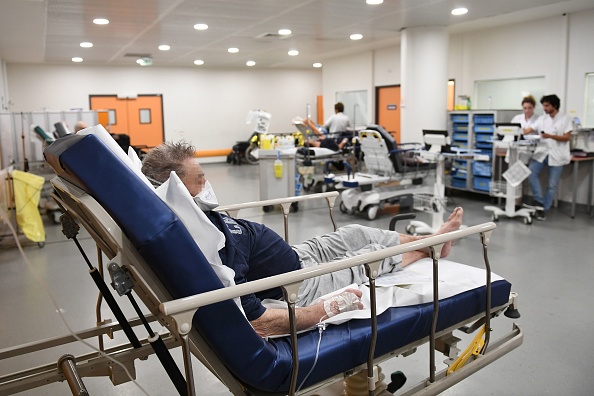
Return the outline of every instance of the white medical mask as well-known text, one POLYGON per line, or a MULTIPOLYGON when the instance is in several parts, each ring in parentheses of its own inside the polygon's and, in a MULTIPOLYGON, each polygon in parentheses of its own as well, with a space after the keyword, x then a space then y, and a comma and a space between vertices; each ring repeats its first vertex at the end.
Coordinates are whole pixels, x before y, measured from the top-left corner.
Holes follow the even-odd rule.
POLYGON ((210 211, 214 209, 219 206, 215 193, 209 181, 206 181, 204 186, 200 193, 197 194, 193 199, 200 209, 204 211, 210 211))

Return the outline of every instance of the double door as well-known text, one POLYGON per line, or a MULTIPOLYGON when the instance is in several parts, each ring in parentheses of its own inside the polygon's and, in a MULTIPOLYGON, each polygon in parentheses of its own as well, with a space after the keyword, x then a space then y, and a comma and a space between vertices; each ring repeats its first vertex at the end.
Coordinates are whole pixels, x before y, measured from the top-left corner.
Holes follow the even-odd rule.
POLYGON ((137 97, 125 98, 120 98, 116 95, 90 95, 90 109, 98 111, 99 117, 99 121, 110 133, 117 134, 124 134, 130 136, 130 145, 153 147, 160 145, 164 142, 164 131, 162 95, 158 94, 156 95, 138 95, 137 97))

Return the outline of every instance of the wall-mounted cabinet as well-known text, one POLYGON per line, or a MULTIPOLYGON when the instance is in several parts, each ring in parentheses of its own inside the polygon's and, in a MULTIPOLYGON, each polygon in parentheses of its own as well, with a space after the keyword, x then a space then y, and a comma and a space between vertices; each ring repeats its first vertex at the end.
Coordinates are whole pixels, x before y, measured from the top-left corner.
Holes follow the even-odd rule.
MULTIPOLYGON (((448 112, 448 131, 451 138, 453 147, 468 149, 480 150, 480 154, 487 154, 491 159, 494 154, 492 141, 495 133, 495 123, 510 122, 514 115, 519 114, 519 110, 469 110, 467 111, 454 111, 448 112)), ((474 161, 467 159, 455 159, 447 187, 482 193, 489 193, 490 183, 492 179, 492 161, 474 161)))

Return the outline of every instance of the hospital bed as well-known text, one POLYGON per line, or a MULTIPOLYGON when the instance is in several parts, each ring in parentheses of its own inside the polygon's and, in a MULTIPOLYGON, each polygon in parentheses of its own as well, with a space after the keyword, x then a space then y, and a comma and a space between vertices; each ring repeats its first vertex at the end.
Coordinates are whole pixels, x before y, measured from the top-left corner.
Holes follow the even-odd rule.
MULTIPOLYGON (((75 135, 58 140, 45 151, 46 158, 58 175, 54 182, 56 198, 66 212, 86 228, 110 263, 108 267, 121 267, 130 275, 136 293, 152 314, 146 321, 158 320, 170 333, 161 336, 167 349, 181 344, 184 358, 183 380, 171 366, 168 371, 180 394, 200 394, 200 384, 194 382, 190 354, 194 354, 234 395, 314 395, 317 390, 361 372, 366 379, 365 394, 385 394, 374 365, 393 357, 409 355, 426 342, 430 344, 428 379, 409 390, 407 394, 436 394, 458 382, 519 346, 523 340, 523 333, 517 325, 497 340, 490 340, 490 321, 507 309, 516 309, 510 283, 500 278, 492 281, 486 247, 496 224, 488 223, 324 265, 314 269, 305 269, 225 288, 178 217, 125 162, 119 153, 93 134, 85 136, 75 135), (297 334, 295 330, 295 294, 302 280, 364 263, 369 277, 370 317, 328 326, 321 335, 317 328, 297 334), (434 279, 425 303, 386 309, 380 316, 376 314, 376 273, 383 258, 418 249, 429 249, 432 257, 429 267, 434 279), (440 266, 439 254, 443 243, 479 233, 486 267, 484 285, 440 299, 440 283, 437 274, 447 270, 447 266, 440 266), (258 336, 232 300, 237 296, 281 286, 287 302, 292 330, 290 336, 265 339, 258 336), (485 344, 471 357, 465 355, 459 369, 447 375, 445 370, 436 372, 435 354, 438 350, 456 359, 456 338, 452 336, 455 328, 471 332, 482 326, 485 332, 485 344)), ((96 353, 78 357, 62 357, 58 367, 49 366, 0 377, 0 393, 11 393, 54 381, 67 379, 73 392, 82 384, 81 376, 110 376, 115 385, 127 380, 121 369, 96 353)), ((133 374, 135 361, 153 353, 146 339, 131 339, 130 343, 104 350, 106 354, 121 361, 133 374)), ((75 339, 68 336, 0 351, 0 359, 6 358, 75 339)), ((114 332, 124 327, 125 319, 78 333, 81 339, 95 337, 103 331, 114 332)), ((291 202, 309 197, 295 197, 262 204, 268 205, 281 202, 286 220, 291 202)), ((232 214, 252 204, 219 208, 232 214)), ((336 193, 326 193, 325 197, 331 212, 336 193)), ((139 325, 142 319, 129 319, 131 326, 139 325)))
MULTIPOLYGON (((357 171, 358 163, 358 143, 357 132, 346 132, 337 134, 328 135, 328 139, 333 139, 338 143, 344 138, 349 138, 349 143, 341 150, 335 150, 325 147, 299 147, 296 151, 296 160, 297 170, 301 177, 301 182, 305 191, 321 186, 322 190, 325 190, 329 174, 336 175, 340 175, 350 173, 357 171)), ((301 119, 297 118, 291 122, 302 135, 305 142, 312 134, 309 127, 305 125, 301 119)))
POLYGON ((392 136, 382 127, 378 125, 368 125, 358 136, 362 151, 365 170, 335 177, 327 181, 334 184, 337 189, 342 190, 340 209, 343 213, 355 214, 364 212, 369 220, 375 219, 379 210, 386 205, 399 203, 403 206, 412 206, 412 204, 403 205, 403 200, 411 200, 413 194, 431 194, 433 190, 431 177, 435 174, 436 163, 427 161, 418 155, 425 145, 418 143, 410 143, 398 144, 392 136))

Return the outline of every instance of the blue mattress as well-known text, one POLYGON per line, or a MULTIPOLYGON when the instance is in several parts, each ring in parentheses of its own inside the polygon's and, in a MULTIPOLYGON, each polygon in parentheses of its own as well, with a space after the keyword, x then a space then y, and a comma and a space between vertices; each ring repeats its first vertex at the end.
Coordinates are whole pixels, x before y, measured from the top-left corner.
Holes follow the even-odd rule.
MULTIPOLYGON (((60 176, 80 186, 93 196, 114 219, 173 297, 180 298, 224 287, 181 222, 167 206, 95 136, 69 135, 56 141, 45 150, 46 159, 60 176)), ((225 301, 198 310, 193 321, 194 326, 231 372, 248 387, 262 393, 278 393, 287 391, 290 383, 292 364, 290 339, 286 337, 266 341, 257 335, 232 301, 225 301)), ((370 320, 353 320, 341 325, 328 327, 323 334, 318 363, 304 386, 313 384, 366 362, 370 340, 370 320)), ((378 317, 378 339, 375 354, 380 356, 429 335, 433 311, 431 303, 417 306, 392 308, 378 317)), ((451 326, 484 311, 486 289, 482 287, 440 301, 438 330, 451 326)), ((319 334, 315 330, 298 335, 298 343, 300 363, 298 385, 309 371, 315 358, 319 334)), ((508 301, 511 285, 502 279, 492 284, 492 307, 500 306, 508 301)))

